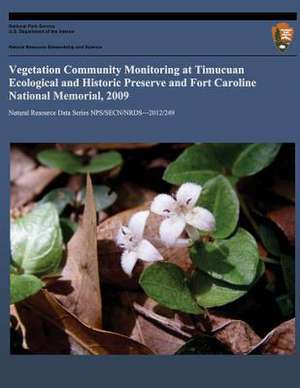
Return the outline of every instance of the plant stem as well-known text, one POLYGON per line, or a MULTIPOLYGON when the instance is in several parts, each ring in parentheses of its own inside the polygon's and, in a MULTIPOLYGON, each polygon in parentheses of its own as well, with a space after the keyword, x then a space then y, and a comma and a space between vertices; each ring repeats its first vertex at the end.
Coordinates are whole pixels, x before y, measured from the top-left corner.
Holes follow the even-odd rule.
POLYGON ((135 302, 134 301, 133 306, 134 310, 141 315, 146 318, 155 322, 168 329, 174 333, 183 337, 186 339, 190 339, 193 335, 198 334, 198 330, 193 326, 185 325, 175 321, 162 316, 150 310, 149 310, 135 302))
POLYGON ((15 261, 12 258, 11 260, 11 264, 14 268, 16 271, 18 275, 22 275, 24 272, 23 268, 15 261))
POLYGON ((268 257, 263 257, 261 256, 260 258, 263 262, 272 264, 276 265, 280 265, 282 264, 278 261, 268 257))

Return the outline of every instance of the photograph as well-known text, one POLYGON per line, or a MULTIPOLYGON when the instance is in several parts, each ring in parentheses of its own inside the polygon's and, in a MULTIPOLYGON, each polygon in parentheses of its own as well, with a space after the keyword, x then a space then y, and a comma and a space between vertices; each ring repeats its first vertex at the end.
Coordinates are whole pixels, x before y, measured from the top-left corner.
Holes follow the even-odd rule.
POLYGON ((296 353, 295 336, 295 143, 25 143, 10 143, 10 355, 211 355, 292 355, 296 353))

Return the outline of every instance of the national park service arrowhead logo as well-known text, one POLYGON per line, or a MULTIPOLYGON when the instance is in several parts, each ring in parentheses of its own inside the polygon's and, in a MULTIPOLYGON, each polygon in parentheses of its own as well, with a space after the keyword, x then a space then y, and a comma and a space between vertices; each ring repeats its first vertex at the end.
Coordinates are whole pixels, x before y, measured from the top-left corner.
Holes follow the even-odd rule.
POLYGON ((294 36, 294 28, 290 27, 288 23, 281 22, 276 24, 276 25, 272 27, 272 36, 274 43, 276 47, 280 52, 284 52, 288 48, 292 41, 294 36))

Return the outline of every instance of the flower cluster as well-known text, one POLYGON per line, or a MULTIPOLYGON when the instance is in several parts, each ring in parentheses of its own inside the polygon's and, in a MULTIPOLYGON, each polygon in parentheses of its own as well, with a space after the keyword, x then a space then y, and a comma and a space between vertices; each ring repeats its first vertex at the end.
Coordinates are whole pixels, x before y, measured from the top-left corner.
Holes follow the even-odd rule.
MULTIPOLYGON (((202 186, 192 183, 186 183, 181 185, 174 197, 166 194, 160 194, 155 197, 150 208, 151 212, 159 215, 164 218, 160 225, 159 232, 161 241, 166 247, 177 246, 186 246, 200 237, 200 232, 211 233, 215 228, 215 220, 214 216, 211 212, 204 208, 196 206, 202 190, 202 186), (184 232, 187 234, 188 238, 183 237, 184 232)), ((125 273, 131 276, 134 267, 138 259, 148 262, 158 261, 163 259, 158 250, 146 239, 144 239, 144 231, 150 211, 140 211, 133 215, 129 221, 127 226, 122 225, 119 230, 116 240, 117 244, 123 251, 121 258, 121 265, 125 273)))

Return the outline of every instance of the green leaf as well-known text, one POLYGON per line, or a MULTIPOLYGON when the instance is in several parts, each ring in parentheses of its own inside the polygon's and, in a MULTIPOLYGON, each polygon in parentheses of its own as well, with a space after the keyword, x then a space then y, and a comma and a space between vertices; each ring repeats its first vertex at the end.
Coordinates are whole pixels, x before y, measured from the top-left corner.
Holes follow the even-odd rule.
POLYGON ((262 223, 259 227, 259 235, 261 239, 264 246, 269 253, 276 257, 280 257, 281 253, 280 244, 275 231, 271 226, 268 226, 262 223))
POLYGON ((12 305, 23 300, 27 298, 32 295, 36 294, 43 286, 43 282, 35 276, 31 275, 25 275, 27 274, 20 275, 10 274, 10 301, 12 305))
POLYGON ((210 143, 209 145, 216 158, 219 162, 223 169, 224 171, 224 168, 227 172, 231 171, 233 163, 234 163, 237 158, 240 154, 248 145, 247 143, 210 143))
POLYGON ((207 181, 216 176, 219 175, 219 172, 215 171, 208 170, 194 171, 176 172, 172 172, 176 169, 170 168, 171 164, 167 169, 164 174, 163 179, 172 184, 179 185, 189 182, 195 183, 200 185, 204 185, 207 181))
POLYGON ((280 149, 281 144, 271 143, 254 143, 245 148, 241 153, 234 163, 232 171, 234 176, 240 177, 253 175, 257 173, 265 168, 271 164, 277 155, 280 149))
POLYGON ((192 275, 190 284, 192 293, 200 306, 204 308, 208 308, 220 306, 230 303, 238 299, 247 293, 250 289, 264 272, 265 268, 264 263, 260 260, 257 267, 256 279, 250 286, 246 287, 232 285, 228 283, 213 278, 207 274, 199 270, 195 271, 192 275))
POLYGON ((215 176, 220 174, 227 174, 230 172, 232 164, 241 151, 245 148, 245 144, 239 143, 211 143, 205 144, 194 145, 188 148, 173 162, 169 165, 164 174, 163 179, 172 184, 182 184, 186 182, 193 182, 202 185, 215 176))
POLYGON ((252 283, 256 276, 258 263, 260 259, 256 242, 252 235, 240 227, 232 238, 225 240, 216 240, 213 242, 195 244, 191 249, 191 257, 194 264, 201 270, 216 279, 236 285, 248 285, 252 283))
POLYGON ((37 158, 40 163, 52 168, 56 168, 60 169, 65 172, 71 174, 75 174, 83 166, 79 157, 67 151, 63 151, 54 149, 48 149, 50 150, 45 150, 38 153, 37 158))
MULTIPOLYGON (((222 165, 216 160, 209 144, 201 144, 199 145, 194 145, 186 149, 174 162, 170 163, 164 174, 163 179, 170 183, 176 184, 180 184, 190 180, 185 177, 191 178, 187 174, 205 171, 204 175, 204 181, 206 176, 211 177, 211 174, 222 171, 222 165)), ((200 176, 196 176, 198 181, 194 183, 205 183, 200 176)))
POLYGON ((14 274, 16 275, 20 273, 20 269, 15 266, 14 263, 10 263, 10 274, 14 274))
MULTIPOLYGON (((108 186, 102 185, 97 185, 93 187, 93 191, 95 200, 96 208, 97 211, 103 210, 109 207, 110 206, 115 202, 117 198, 117 194, 111 190, 108 186)), ((78 193, 77 197, 77 201, 81 204, 83 205, 85 202, 86 189, 84 188, 78 193)))
POLYGON ((179 267, 174 264, 163 262, 153 264, 144 270, 139 279, 139 283, 149 297, 150 297, 160 304, 171 309, 178 310, 186 313, 195 314, 199 314, 203 312, 196 302, 193 298, 187 284, 187 280, 183 271, 179 267))
POLYGON ((41 276, 57 271, 62 258, 63 248, 61 230, 59 224, 59 217, 55 206, 50 203, 46 203, 35 208, 34 210, 23 217, 11 222, 11 251, 13 261, 27 274, 31 274, 41 276))
POLYGON ((255 174, 265 168, 273 161, 280 149, 281 144, 263 143, 260 144, 256 143, 249 144, 241 143, 212 143, 195 145, 188 148, 173 162, 169 165, 164 174, 163 179, 172 184, 181 184, 189 181, 203 185, 214 176, 218 174, 222 174, 228 176, 232 173, 237 177, 247 176, 255 174))
POLYGON ((54 168, 58 168, 65 172, 70 174, 83 173, 97 173, 104 172, 121 165, 123 161, 120 152, 113 151, 102 153, 93 157, 87 165, 83 165, 81 158, 75 155, 68 151, 64 151, 53 149, 48 149, 50 150, 45 150, 38 153, 37 158, 41 163, 49 167, 54 168))
POLYGON ((57 209, 58 213, 61 214, 64 210, 66 206, 74 202, 75 198, 75 196, 74 192, 68 189, 64 188, 58 188, 51 191, 42 198, 39 202, 39 204, 43 204, 49 202, 53 203, 57 209))
POLYGON ((220 306, 230 303, 236 300, 247 293, 247 288, 242 288, 235 286, 229 284, 213 278, 205 273, 200 271, 196 271, 193 275, 191 279, 191 286, 192 292, 199 305, 204 308, 208 308, 220 306))
POLYGON ((203 190, 200 196, 199 205, 209 210, 214 214, 216 221, 216 229, 213 235, 216 238, 222 239, 227 237, 233 233, 237 225, 239 217, 239 201, 235 191, 228 179, 221 175, 220 175, 210 180, 204 185, 203 190))
POLYGON ((115 151, 109 151, 111 152, 107 152, 99 154, 92 158, 89 164, 78 169, 78 172, 85 173, 98 173, 108 171, 116 167, 120 166, 123 162, 122 157, 120 153, 115 151))

